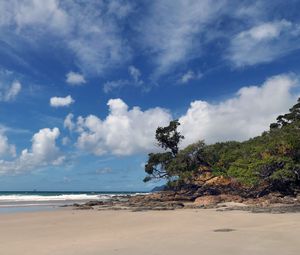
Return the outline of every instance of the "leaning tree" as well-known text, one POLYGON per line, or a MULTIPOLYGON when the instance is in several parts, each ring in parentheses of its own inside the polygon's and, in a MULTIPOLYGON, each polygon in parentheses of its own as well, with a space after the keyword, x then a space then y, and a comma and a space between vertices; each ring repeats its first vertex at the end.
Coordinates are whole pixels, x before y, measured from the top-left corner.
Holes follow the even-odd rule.
POLYGON ((169 125, 165 127, 158 127, 156 131, 156 135, 155 136, 159 147, 163 148, 166 152, 156 153, 151 153, 147 156, 149 156, 148 161, 145 166, 145 171, 147 175, 144 180, 144 183, 153 179, 161 179, 163 178, 168 179, 171 177, 171 173, 168 170, 168 166, 176 156, 178 154, 180 141, 185 138, 181 134, 177 129, 180 124, 178 120, 174 120, 169 123, 169 125))

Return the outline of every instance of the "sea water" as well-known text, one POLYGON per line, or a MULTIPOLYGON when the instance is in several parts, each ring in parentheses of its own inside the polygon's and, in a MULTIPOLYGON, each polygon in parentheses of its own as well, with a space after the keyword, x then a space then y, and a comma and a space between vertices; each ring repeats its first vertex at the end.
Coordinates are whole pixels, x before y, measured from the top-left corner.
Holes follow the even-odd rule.
POLYGON ((115 196, 124 195, 134 195, 143 193, 141 192, 77 192, 61 192, 53 191, 49 192, 32 191, 31 192, 25 191, 10 191, 8 192, 0 192, 0 213, 21 212, 30 211, 54 210, 66 205, 70 205, 76 203, 83 203, 89 201, 98 200, 102 200, 102 201, 110 199, 115 196))

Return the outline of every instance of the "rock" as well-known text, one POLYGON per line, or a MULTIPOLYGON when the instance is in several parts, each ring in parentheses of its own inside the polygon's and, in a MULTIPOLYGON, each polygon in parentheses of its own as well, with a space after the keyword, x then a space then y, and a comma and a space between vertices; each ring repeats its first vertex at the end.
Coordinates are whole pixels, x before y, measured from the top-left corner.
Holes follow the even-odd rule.
POLYGON ((225 194, 221 194, 220 197, 223 202, 230 202, 241 203, 245 200, 240 196, 236 195, 225 194))
POLYGON ((88 206, 93 206, 104 205, 104 202, 102 201, 90 201, 84 204, 88 206))
POLYGON ((94 207, 90 206, 84 204, 82 205, 76 206, 75 209, 78 210, 92 210, 93 208, 94 207))
POLYGON ((214 196, 208 195, 210 196, 204 196, 196 198, 194 202, 194 205, 197 206, 201 207, 202 206, 210 206, 218 204, 218 203, 222 202, 222 200, 220 196, 214 196))
POLYGON ((210 179, 205 182, 205 185, 209 185, 214 186, 212 185, 219 186, 227 186, 231 184, 232 183, 231 178, 229 178, 222 176, 217 176, 215 177, 214 177, 210 179))
POLYGON ((211 172, 205 172, 201 174, 202 175, 196 176, 194 177, 192 183, 197 185, 201 186, 206 183, 206 182, 212 178, 213 178, 213 176, 211 172))

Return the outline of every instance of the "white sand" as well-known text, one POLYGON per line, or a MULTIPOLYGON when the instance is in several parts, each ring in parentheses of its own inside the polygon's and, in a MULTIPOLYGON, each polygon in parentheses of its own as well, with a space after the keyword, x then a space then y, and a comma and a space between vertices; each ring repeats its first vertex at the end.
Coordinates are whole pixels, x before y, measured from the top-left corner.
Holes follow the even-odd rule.
POLYGON ((0 215, 0 255, 109 255, 113 254, 128 255, 173 255, 182 254, 186 255, 201 254, 213 255, 220 254, 241 255, 245 254, 262 255, 283 255, 300 254, 300 214, 253 214, 245 212, 217 212, 213 210, 188 210, 145 212, 111 211, 78 211, 65 210, 61 211, 7 214, 0 215), (231 232, 214 232, 214 229, 232 228, 236 230, 231 232))

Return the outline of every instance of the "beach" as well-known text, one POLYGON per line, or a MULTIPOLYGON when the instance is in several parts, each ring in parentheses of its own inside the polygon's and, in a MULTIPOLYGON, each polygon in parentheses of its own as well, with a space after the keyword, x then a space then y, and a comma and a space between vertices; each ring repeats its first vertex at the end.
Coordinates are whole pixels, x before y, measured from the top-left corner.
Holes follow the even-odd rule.
POLYGON ((1 254, 10 255, 108 255, 116 254, 129 255, 146 255, 213 254, 220 254, 241 255, 245 254, 266 255, 270 254, 275 255, 279 254, 290 255, 300 253, 299 235, 300 231, 300 214, 296 213, 274 214, 260 213, 258 214, 240 211, 219 212, 214 209, 189 209, 169 211, 146 211, 138 212, 105 210, 107 211, 87 210, 73 210, 69 208, 59 210, 36 212, 24 212, 4 214, 0 214, 0 248, 1 254))

